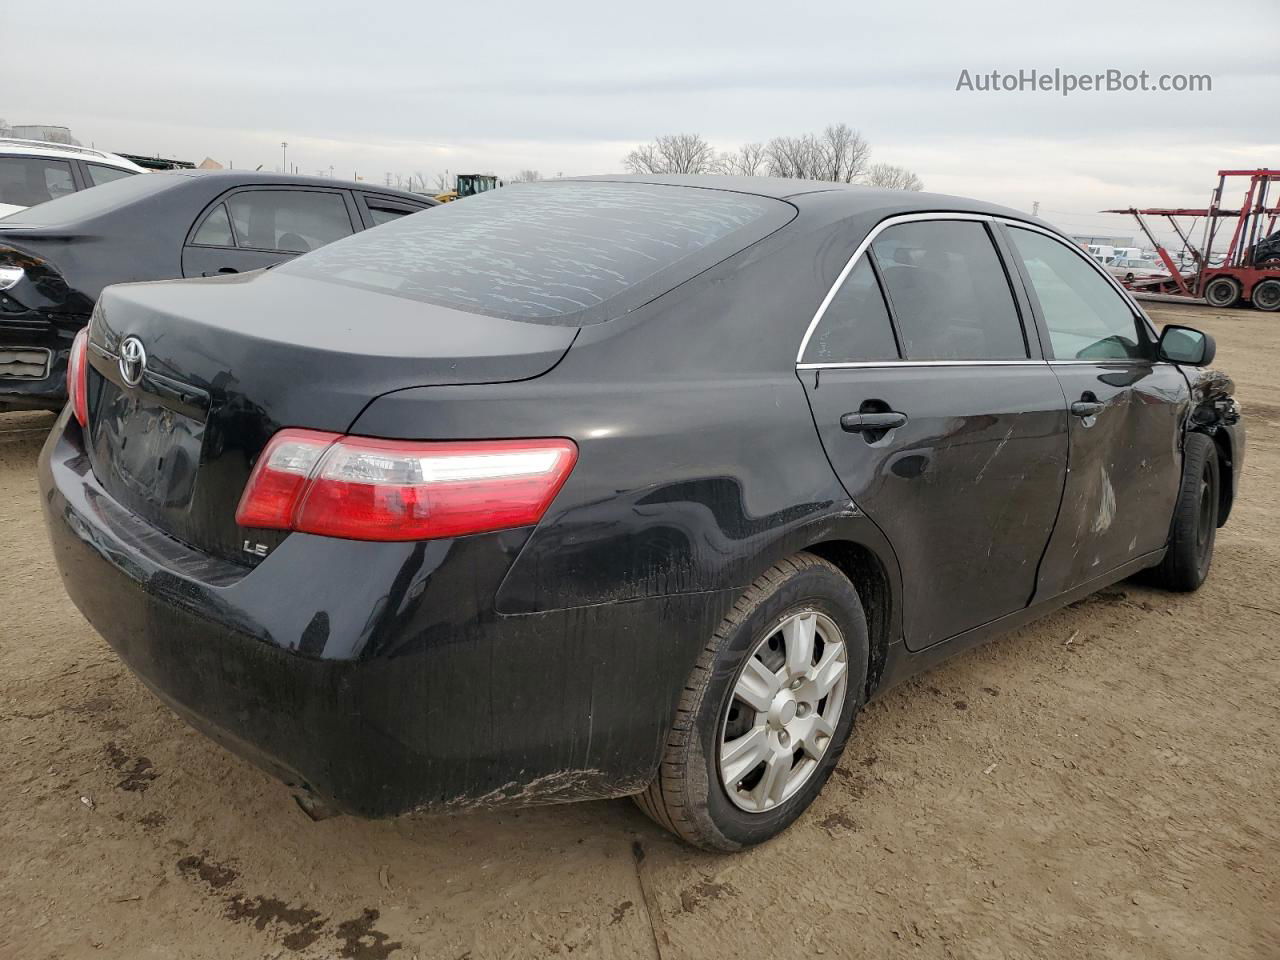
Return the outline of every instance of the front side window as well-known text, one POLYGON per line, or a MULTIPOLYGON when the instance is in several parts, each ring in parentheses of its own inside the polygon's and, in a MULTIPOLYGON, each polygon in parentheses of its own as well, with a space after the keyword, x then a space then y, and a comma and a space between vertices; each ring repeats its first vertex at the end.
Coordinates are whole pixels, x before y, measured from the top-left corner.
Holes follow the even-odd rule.
POLYGON ((785 224, 796 212, 789 204, 766 197, 703 188, 606 181, 567 181, 513 186, 483 192, 365 232, 278 269, 285 272, 476 313, 512 319, 571 325, 605 321, 652 299, 785 224))
POLYGON ((984 224, 959 220, 933 220, 897 224, 881 232, 871 244, 897 324, 903 355, 910 360, 991 360, 1024 359, 1029 356, 1024 333, 1008 279, 984 224))
POLYGON ((1069 247, 1047 235, 1012 226, 1008 231, 1025 266, 1041 308, 1055 358, 1091 360, 1151 358, 1153 347, 1145 327, 1125 300, 1099 273, 1069 247))
POLYGON ((89 162, 85 164, 92 185, 97 186, 127 177, 135 175, 137 172, 101 164, 89 162))
POLYGON ((887 360, 899 359, 899 354, 888 312, 870 260, 864 255, 849 274, 829 304, 805 349, 802 359, 804 363, 827 363, 887 360))
POLYGON ((0 203, 30 207, 76 192, 69 161, 25 156, 0 157, 0 203))
POLYGON ((314 191, 262 189, 237 193, 227 200, 227 207, 234 225, 239 247, 295 253, 309 252, 353 233, 351 222, 342 194, 314 191))

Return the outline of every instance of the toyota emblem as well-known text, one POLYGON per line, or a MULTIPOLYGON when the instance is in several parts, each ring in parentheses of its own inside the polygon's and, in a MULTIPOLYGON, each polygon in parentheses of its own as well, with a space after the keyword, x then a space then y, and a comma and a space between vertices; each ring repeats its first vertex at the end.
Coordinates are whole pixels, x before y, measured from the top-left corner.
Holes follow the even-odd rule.
POLYGON ((146 354, 142 342, 136 336, 129 336, 123 340, 120 347, 119 362, 119 369, 123 380, 129 387, 135 387, 140 383, 146 366, 146 354))

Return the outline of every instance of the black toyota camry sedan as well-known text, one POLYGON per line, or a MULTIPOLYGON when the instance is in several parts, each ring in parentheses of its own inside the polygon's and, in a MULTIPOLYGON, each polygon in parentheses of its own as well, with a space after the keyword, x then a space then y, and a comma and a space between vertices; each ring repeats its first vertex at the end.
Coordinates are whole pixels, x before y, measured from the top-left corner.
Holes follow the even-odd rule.
POLYGON ((40 457, 42 499, 63 580, 76 605, 154 693, 199 729, 293 785, 313 809, 370 815, 634 795, 656 822, 705 849, 734 850, 775 836, 805 811, 832 772, 867 699, 949 655, 1136 573, 1179 591, 1201 585, 1240 476, 1245 436, 1229 378, 1209 371, 1213 340, 1186 326, 1157 331, 1123 289, 1065 237, 1016 211, 950 197, 767 179, 610 177, 513 186, 338 241, 265 273, 106 288, 72 354, 71 398, 40 457))
POLYGON ((101 290, 111 283, 231 274, 271 266, 340 238, 437 204, 435 199, 369 184, 251 171, 186 171, 122 178, 0 218, 0 409, 59 409, 66 403, 66 365, 72 339, 86 323, 101 290))

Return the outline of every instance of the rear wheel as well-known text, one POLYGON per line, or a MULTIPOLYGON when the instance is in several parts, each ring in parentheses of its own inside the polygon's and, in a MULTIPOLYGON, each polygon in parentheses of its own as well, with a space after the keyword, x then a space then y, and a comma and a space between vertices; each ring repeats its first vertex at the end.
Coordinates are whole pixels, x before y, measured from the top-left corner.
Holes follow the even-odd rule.
POLYGON ((1258 309, 1269 312, 1280 310, 1280 280, 1269 279, 1260 283, 1253 289, 1251 297, 1253 306, 1258 309))
POLYGON ((635 800, 653 820, 695 846, 710 850, 733 851, 768 840, 793 823, 817 796, 841 754, 863 699, 869 654, 866 621, 856 589, 836 567, 815 555, 803 553, 776 564, 749 587, 705 647, 686 685, 655 781, 635 800))
POLYGON ((1230 277, 1220 276, 1209 282, 1205 289, 1204 296, 1209 305, 1219 308, 1228 308, 1234 306, 1239 300, 1241 296, 1241 286, 1236 280, 1230 277))
POLYGON ((1186 592, 1198 589, 1206 579, 1211 565, 1218 517, 1220 471, 1216 448, 1212 438, 1200 433, 1191 433, 1186 437, 1182 482, 1174 513, 1167 553, 1163 561, 1152 573, 1156 584, 1167 589, 1186 592))

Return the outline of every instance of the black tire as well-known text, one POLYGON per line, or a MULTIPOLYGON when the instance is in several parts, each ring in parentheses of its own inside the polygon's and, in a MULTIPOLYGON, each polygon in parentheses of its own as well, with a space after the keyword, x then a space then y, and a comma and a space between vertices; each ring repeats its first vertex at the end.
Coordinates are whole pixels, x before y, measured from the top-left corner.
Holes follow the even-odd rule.
POLYGON ((1186 438, 1181 486, 1175 506, 1168 549, 1164 561, 1152 571, 1155 584, 1169 590, 1187 592, 1197 590, 1207 578, 1211 565, 1219 510, 1220 467, 1216 447, 1212 439, 1201 433, 1190 433, 1186 438))
POLYGON ((1253 306, 1257 309, 1268 312, 1274 312, 1280 309, 1280 280, 1268 279, 1258 284, 1252 291, 1251 298, 1253 306))
POLYGON ((1131 273, 1127 273, 1123 281, 1128 284, 1132 284, 1134 281, 1134 275, 1131 273))
POLYGON ((866 620, 859 596, 850 581, 832 564, 810 553, 800 553, 773 566, 748 588, 707 643, 686 684, 655 780, 634 800, 650 818, 694 846, 713 851, 736 851, 771 839, 792 824, 818 795, 839 759, 864 699, 869 655, 866 620), (762 641, 768 641, 785 618, 808 609, 830 618, 842 635, 847 655, 847 676, 843 707, 833 734, 817 766, 792 797, 763 812, 746 812, 733 803, 721 781, 718 752, 723 724, 733 702, 734 688, 747 661, 762 641))
POLYGON ((1204 294, 1207 303, 1215 308, 1225 309, 1234 306, 1239 302, 1241 295, 1241 284, 1231 277, 1221 276, 1213 279, 1207 284, 1204 294))

